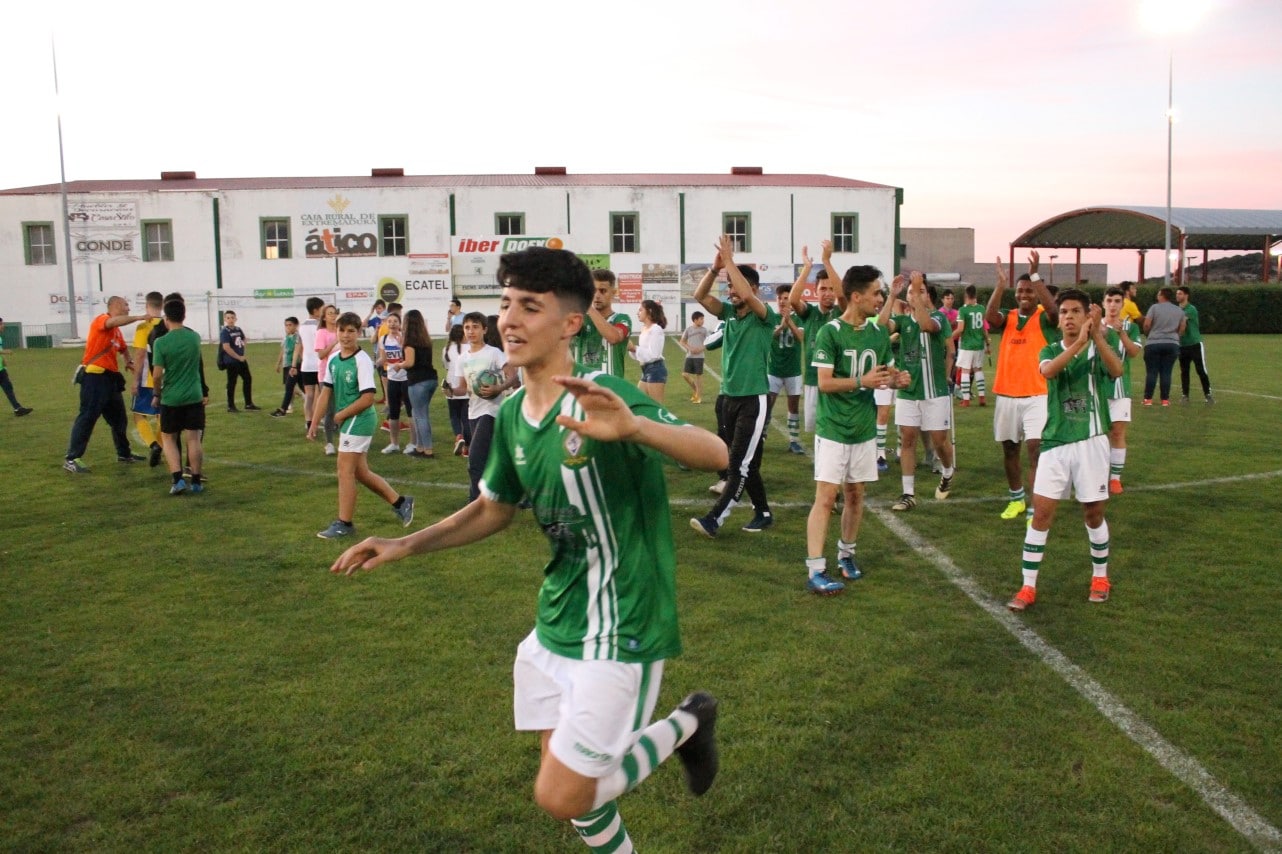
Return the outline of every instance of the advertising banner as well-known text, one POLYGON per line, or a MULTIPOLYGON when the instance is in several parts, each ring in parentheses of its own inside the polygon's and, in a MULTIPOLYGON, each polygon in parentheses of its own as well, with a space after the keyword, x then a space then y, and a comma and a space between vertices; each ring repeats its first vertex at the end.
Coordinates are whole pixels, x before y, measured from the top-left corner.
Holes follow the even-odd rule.
POLYGON ((499 258, 503 253, 519 251, 536 246, 544 246, 555 249, 565 248, 561 237, 511 236, 500 236, 488 235, 456 237, 452 248, 453 294, 461 300, 469 298, 498 297, 501 293, 501 287, 495 279, 499 258))
POLYGON ((306 258, 326 258, 369 257, 378 255, 378 216, 376 212, 349 211, 352 202, 339 192, 325 202, 329 210, 302 213, 299 218, 304 241, 304 254, 306 258))
POLYGON ((680 300, 680 266, 675 264, 652 264, 643 264, 641 277, 642 281, 642 299, 652 299, 668 307, 676 306, 680 300))
POLYGON ((137 203, 132 201, 112 202, 68 202, 68 228, 71 237, 73 262, 79 263, 137 262, 142 260, 137 203))

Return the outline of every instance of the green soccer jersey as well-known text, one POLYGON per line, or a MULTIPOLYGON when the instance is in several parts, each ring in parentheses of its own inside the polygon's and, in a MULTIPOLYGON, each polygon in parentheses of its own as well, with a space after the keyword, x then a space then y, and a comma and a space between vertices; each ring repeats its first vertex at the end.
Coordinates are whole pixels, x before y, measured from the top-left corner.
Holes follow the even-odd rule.
MULTIPOLYGON (((1045 452, 1051 448, 1085 440, 1108 432, 1111 426, 1106 394, 1112 380, 1092 341, 1068 363, 1056 377, 1047 380, 1047 422, 1042 434, 1041 450, 1045 452)), ((1055 358, 1066 349, 1061 341, 1043 347, 1039 357, 1039 365, 1055 358)))
POLYGON ((616 377, 622 377, 624 373, 624 363, 627 356, 628 341, 632 330, 631 319, 624 313, 616 312, 606 317, 610 326, 622 326, 628 333, 618 344, 607 345, 590 317, 585 317, 583 326, 573 341, 572 354, 575 361, 591 369, 602 370, 616 377))
POLYGON ((738 316, 733 305, 728 301, 722 303, 720 318, 724 323, 722 329, 724 346, 721 394, 734 397, 754 396, 768 393, 767 371, 773 330, 779 323, 779 315, 770 307, 766 306, 766 318, 761 318, 749 310, 742 317, 738 316))
MULTIPOLYGON (((1123 363, 1123 374, 1117 379, 1108 378, 1108 399, 1120 399, 1129 398, 1131 393, 1131 360, 1122 344, 1120 336, 1117 331, 1109 327, 1105 331, 1106 342, 1117 352, 1123 363)), ((1140 343, 1139 332, 1139 327, 1128 320, 1122 320, 1122 327, 1133 343, 1140 343)))
MULTIPOLYGON (((372 360, 364 351, 358 349, 352 356, 344 357, 338 349, 326 361, 321 382, 333 391, 336 412, 354 403, 365 393, 373 393, 376 389, 375 373, 372 360)), ((378 426, 378 415, 375 407, 369 406, 355 416, 346 419, 338 428, 342 434, 358 436, 373 436, 378 426)))
POLYGON ((922 400, 948 396, 948 379, 946 371, 946 344, 951 335, 951 327, 946 317, 937 309, 929 314, 939 325, 938 331, 931 333, 924 332, 913 315, 894 315, 893 320, 900 337, 900 360, 903 369, 909 372, 912 380, 909 386, 896 392, 899 399, 922 400))
POLYGON ((974 351, 983 351, 985 346, 985 308, 977 304, 965 304, 958 311, 958 318, 962 328, 958 344, 959 349, 974 351))
POLYGON ((201 380, 200 334, 189 328, 180 327, 156 339, 153 345, 152 359, 155 366, 164 368, 162 383, 162 404, 174 407, 200 403, 204 398, 201 380))
POLYGON ((1179 337, 1179 345, 1182 347, 1198 345, 1202 342, 1200 331, 1200 322, 1198 310, 1193 304, 1189 303, 1181 307, 1187 319, 1185 333, 1179 337))
POLYGON ((293 358, 298 339, 297 332, 284 337, 282 344, 282 360, 283 370, 288 371, 293 362, 293 358))
MULTIPOLYGON (((583 419, 583 409, 568 391, 536 425, 522 413, 525 389, 520 389, 501 408, 494 427, 493 442, 480 488, 486 498, 508 504, 527 500, 552 549, 538 598, 536 630, 540 642, 554 653, 573 659, 647 662, 670 658, 681 651, 675 596, 675 552, 663 465, 664 457, 652 449, 630 442, 602 442, 584 437, 555 423, 558 414, 583 419)), ((649 420, 672 425, 685 423, 629 383, 576 365, 575 376, 586 376, 619 395, 634 413, 649 420)))
POLYGON ((817 304, 811 304, 807 303, 804 315, 799 312, 793 312, 797 324, 802 329, 806 356, 803 361, 803 385, 817 386, 817 373, 813 363, 814 344, 820 329, 830 321, 840 316, 841 310, 835 305, 827 312, 821 311, 817 304))
POLYGON ((772 334, 768 364, 768 375, 783 378, 799 376, 802 372, 801 367, 801 341, 796 338, 790 328, 782 322, 781 317, 778 334, 772 334))
MULTIPOLYGON (((831 367, 834 379, 858 378, 880 365, 893 364, 889 332, 870 318, 862 327, 855 327, 838 317, 820 328, 813 350, 812 364, 816 367, 831 367)), ((876 406, 873 389, 861 387, 854 391, 834 393, 819 392, 817 408, 816 436, 845 444, 860 444, 876 437, 876 406)))

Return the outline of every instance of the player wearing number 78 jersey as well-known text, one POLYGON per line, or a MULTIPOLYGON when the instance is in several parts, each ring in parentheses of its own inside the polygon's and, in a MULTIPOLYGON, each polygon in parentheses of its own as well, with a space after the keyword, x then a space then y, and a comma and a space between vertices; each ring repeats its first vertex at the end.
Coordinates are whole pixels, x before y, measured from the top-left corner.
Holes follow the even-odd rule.
POLYGON ((855 580, 862 575, 853 558, 863 509, 864 483, 878 480, 876 441, 876 415, 875 388, 906 387, 912 379, 907 372, 894 369, 889 332, 875 320, 881 277, 880 271, 870 266, 850 267, 841 283, 848 304, 841 316, 820 327, 810 356, 817 373, 819 394, 814 455, 816 495, 807 523, 807 552, 808 588, 818 595, 833 595, 844 589, 844 584, 828 577, 824 550, 827 528, 839 486, 844 492, 845 500, 838 543, 838 565, 845 579, 855 580))

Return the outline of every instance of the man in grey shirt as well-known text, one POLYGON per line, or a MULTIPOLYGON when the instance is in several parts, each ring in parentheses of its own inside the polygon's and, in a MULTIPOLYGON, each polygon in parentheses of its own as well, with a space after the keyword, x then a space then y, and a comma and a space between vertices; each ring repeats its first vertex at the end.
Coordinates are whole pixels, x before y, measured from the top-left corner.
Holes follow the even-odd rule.
POLYGON ((1151 407, 1154 389, 1160 379, 1161 406, 1168 406, 1173 369, 1179 354, 1179 340, 1186 327, 1187 319, 1183 311, 1175 302, 1175 292, 1170 286, 1159 289, 1157 302, 1148 309, 1143 321, 1143 328, 1146 338, 1144 345, 1144 357, 1146 372, 1143 405, 1151 407))

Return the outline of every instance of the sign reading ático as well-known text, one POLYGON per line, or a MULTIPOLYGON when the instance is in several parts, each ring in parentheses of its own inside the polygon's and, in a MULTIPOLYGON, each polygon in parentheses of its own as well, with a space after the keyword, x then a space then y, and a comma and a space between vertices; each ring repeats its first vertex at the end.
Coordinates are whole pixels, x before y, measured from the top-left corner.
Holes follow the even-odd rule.
POLYGON ((333 213, 302 214, 299 218, 305 233, 304 248, 306 258, 362 257, 378 256, 377 213, 346 213, 351 202, 338 193, 326 202, 333 213))

